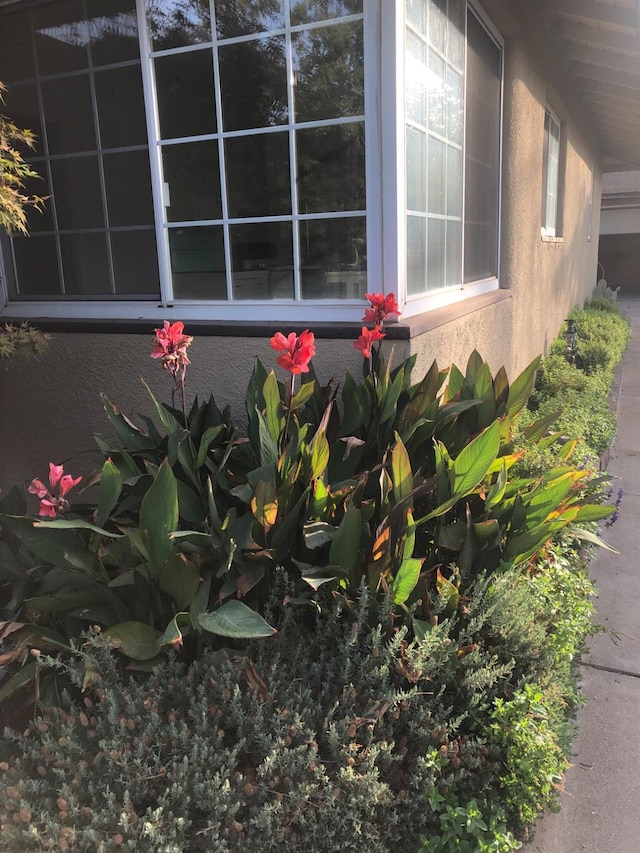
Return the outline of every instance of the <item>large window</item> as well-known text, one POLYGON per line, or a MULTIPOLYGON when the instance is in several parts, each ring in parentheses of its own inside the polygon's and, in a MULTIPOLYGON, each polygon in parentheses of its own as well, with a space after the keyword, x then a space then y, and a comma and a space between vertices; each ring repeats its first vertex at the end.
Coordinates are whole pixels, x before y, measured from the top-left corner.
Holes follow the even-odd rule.
POLYGON ((480 282, 497 283, 501 98, 501 51, 498 38, 470 0, 19 0, 0 11, 0 79, 9 86, 5 112, 38 135, 38 147, 31 161, 43 180, 28 190, 50 197, 44 214, 29 214, 30 237, 2 238, 2 275, 6 315, 159 317, 172 307, 183 317, 310 320, 311 302, 317 305, 316 319, 359 319, 365 292, 394 290, 409 314, 430 307, 434 294, 451 300, 480 282), (405 149, 386 143, 388 127, 404 130, 405 149), (403 79, 406 97, 387 104, 387 90, 403 79), (394 36, 396 21, 403 21, 404 47, 394 36))
POLYGON ((406 167, 406 216, 407 298, 446 293, 476 282, 496 282, 498 273, 500 153, 502 68, 501 46, 466 0, 406 0, 405 63, 406 167))

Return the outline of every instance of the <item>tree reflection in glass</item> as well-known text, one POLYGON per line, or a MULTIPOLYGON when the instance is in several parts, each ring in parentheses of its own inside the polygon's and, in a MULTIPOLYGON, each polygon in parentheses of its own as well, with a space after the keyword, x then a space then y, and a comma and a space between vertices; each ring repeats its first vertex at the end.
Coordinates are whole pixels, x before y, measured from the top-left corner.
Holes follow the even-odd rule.
POLYGON ((285 27, 284 0, 216 0, 215 4, 216 22, 216 31, 218 39, 224 39, 282 29, 285 27))
POLYGON ((160 50, 203 43, 211 41, 211 26, 209 4, 207 0, 146 0, 146 13, 153 49, 160 50))

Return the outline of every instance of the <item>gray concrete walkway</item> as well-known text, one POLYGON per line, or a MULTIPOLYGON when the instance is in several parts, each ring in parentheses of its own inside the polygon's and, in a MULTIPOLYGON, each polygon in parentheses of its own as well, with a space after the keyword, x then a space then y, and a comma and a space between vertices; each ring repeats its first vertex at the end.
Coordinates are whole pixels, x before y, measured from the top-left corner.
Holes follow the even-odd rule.
POLYGON ((620 299, 619 304, 630 315, 634 337, 624 359, 618 396, 619 423, 617 437, 607 471, 617 478, 613 486, 624 490, 619 521, 605 533, 605 538, 620 551, 619 555, 600 550, 590 569, 599 589, 596 621, 607 628, 608 633, 599 635, 590 641, 582 669, 582 689, 588 703, 578 714, 579 733, 574 745, 573 764, 566 776, 560 811, 539 821, 534 840, 523 849, 528 853, 640 853, 640 299, 620 299))

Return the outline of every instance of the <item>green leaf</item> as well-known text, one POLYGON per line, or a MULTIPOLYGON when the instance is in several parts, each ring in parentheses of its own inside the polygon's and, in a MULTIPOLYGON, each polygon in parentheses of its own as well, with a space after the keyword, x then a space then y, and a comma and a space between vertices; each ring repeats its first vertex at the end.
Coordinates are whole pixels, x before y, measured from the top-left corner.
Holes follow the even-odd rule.
POLYGON ((573 517, 573 522, 589 522, 598 521, 608 517, 615 512, 615 507, 611 506, 604 506, 589 504, 578 507, 577 514, 573 517))
POLYGON ((396 410, 398 400, 403 388, 404 373, 398 372, 384 396, 382 409, 380 415, 380 423, 383 424, 392 417, 396 410))
POLYGON ((102 536, 115 539, 121 538, 122 534, 115 533, 107 531, 100 527, 84 520, 80 519, 65 519, 59 518, 48 521, 37 521, 33 522, 33 528, 39 528, 60 529, 75 530, 83 529, 92 531, 102 536))
POLYGON ((284 418, 279 385, 274 370, 267 375, 263 389, 263 394, 265 402, 265 420, 270 436, 277 445, 285 423, 284 418))
POLYGON ((0 688, 0 703, 8 698, 35 678, 37 674, 38 665, 37 661, 31 661, 21 668, 17 673, 6 680, 0 688))
POLYGON ((450 472, 451 492, 453 497, 464 497, 481 482, 498 453, 500 444, 500 421, 496 420, 465 447, 454 461, 450 472))
POLYGON ((268 482, 260 481, 256 485, 251 503, 251 509, 253 516, 266 533, 273 527, 276 522, 278 513, 278 497, 274 482, 268 482))
POLYGON ((277 442, 273 437, 267 424, 264 415, 258 410, 256 410, 260 451, 260 460, 262 466, 277 464, 279 454, 277 442))
POLYGON ((175 531, 178 525, 178 506, 176 477, 165 458, 159 467, 154 481, 142 500, 139 519, 141 537, 145 545, 152 571, 157 574, 172 553, 173 544, 168 535, 175 531))
POLYGON ((400 503, 409 496, 413 488, 413 476, 409 456, 403 443, 397 433, 395 433, 396 441, 391 454, 391 475, 393 484, 394 496, 396 505, 400 503))
POLYGON ((330 456, 330 449, 328 441, 325 434, 318 432, 314 437, 311 447, 311 479, 317 479, 323 475, 328 465, 330 456))
POLYGON ((203 466, 207 457, 208 450, 211 445, 225 429, 225 424, 210 427, 203 433, 197 453, 196 465, 197 469, 203 466))
POLYGON ((372 398, 368 383, 357 385, 350 373, 347 373, 344 380, 342 397, 343 407, 343 413, 339 436, 343 437, 353 434, 370 419, 372 408, 372 398))
POLYGON ((164 632, 157 640, 157 645, 160 649, 165 646, 182 646, 183 640, 183 636, 192 626, 191 618, 188 612, 178 612, 168 624, 164 632))
POLYGON ((596 534, 591 531, 580 528, 571 527, 571 534, 580 540, 588 542, 616 554, 621 552, 613 546, 609 544, 596 534))
POLYGON ((200 583, 200 574, 198 566, 188 560, 184 554, 176 553, 168 559, 161 569, 158 578, 160 588, 171 597, 176 607, 181 610, 189 606, 197 591, 200 583))
POLYGON ((158 632, 151 626, 145 623, 134 621, 126 621, 112 626, 103 632, 103 636, 111 640, 115 647, 131 658, 138 660, 147 660, 152 658, 158 653, 158 632))
POLYGON ((103 464, 101 472, 98 501, 96 512, 96 521, 99 526, 103 526, 116 504, 120 495, 122 487, 122 478, 119 469, 109 457, 103 464))
POLYGON ((510 385, 507 403, 507 414, 512 417, 522 410, 530 396, 534 384, 536 371, 541 360, 541 356, 537 356, 510 385))
POLYGON ((351 502, 348 507, 331 544, 330 553, 330 563, 336 565, 349 572, 353 569, 359 556, 362 527, 361 510, 351 502))
POLYGON ((133 452, 152 449, 154 445, 150 438, 137 427, 125 416, 120 411, 117 406, 110 402, 106 395, 102 394, 100 396, 107 416, 122 443, 129 452, 133 452))
POLYGON ((183 430, 185 426, 177 420, 167 409, 167 408, 159 403, 147 383, 142 379, 142 383, 152 403, 156 415, 168 434, 183 430))
POLYGON ((487 510, 500 503, 504 495, 507 483, 508 475, 506 460, 502 459, 502 463, 501 468, 495 481, 490 488, 488 492, 485 505, 487 510))
POLYGON ((561 409, 544 417, 540 418, 532 424, 523 430, 523 434, 526 439, 532 443, 536 443, 545 436, 550 428, 558 419, 562 414, 561 409))
POLYGON ((332 542, 336 534, 338 529, 330 524, 322 521, 309 522, 304 525, 303 532, 305 547, 311 550, 314 550, 332 542))
POLYGON ((403 604, 410 596, 418 582, 423 561, 422 559, 414 558, 404 559, 392 583, 392 591, 395 604, 403 604))
POLYGON ((198 620, 199 626, 204 630, 213 634, 240 639, 252 639, 273 636, 277 631, 264 620, 262 616, 242 602, 235 600, 230 600, 213 612, 206 612, 199 615, 198 620))
POLYGON ((289 408, 291 412, 295 411, 300 408, 313 396, 315 388, 315 382, 313 381, 302 384, 299 390, 294 395, 291 400, 289 408))

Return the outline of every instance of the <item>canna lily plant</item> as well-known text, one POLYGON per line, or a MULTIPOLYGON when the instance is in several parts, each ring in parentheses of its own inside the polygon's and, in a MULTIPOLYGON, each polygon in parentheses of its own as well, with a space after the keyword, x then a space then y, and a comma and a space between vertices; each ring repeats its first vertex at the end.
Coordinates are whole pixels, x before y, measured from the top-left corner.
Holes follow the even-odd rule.
MULTIPOLYGON (((455 365, 445 372, 435 363, 420 381, 412 383, 413 357, 393 369, 382 351, 386 321, 399 312, 393 295, 369 294, 362 333, 353 345, 363 354, 363 375, 359 383, 348 373, 339 389, 320 385, 313 368, 316 345, 313 332, 277 333, 270 339, 277 366, 289 375, 285 383, 256 360, 247 391, 248 434, 236 432, 228 409, 220 410, 213 399, 186 405, 185 382, 191 338, 179 322, 156 329, 151 354, 173 378, 172 405, 159 402, 147 387, 155 418, 143 417, 144 428, 136 425, 103 396, 104 409, 117 439, 98 439, 105 460, 70 503, 69 494, 81 481, 51 464, 48 488, 36 478, 28 490, 40 500, 38 516, 27 514, 24 494, 17 488, 0 500, 0 556, 12 573, 13 595, 1 632, 12 634, 11 649, 1 661, 17 671, 0 688, 0 701, 34 678, 38 670, 29 650, 68 653, 89 627, 98 626, 132 668, 149 668, 171 648, 195 657, 207 646, 221 647, 270 636, 277 630, 278 610, 271 605, 276 577, 286 576, 288 587, 280 608, 300 604, 316 610, 338 595, 349 609, 363 583, 368 587, 373 621, 389 611, 382 601, 392 601, 391 625, 406 620, 419 639, 440 614, 460 611, 468 578, 501 570, 505 564, 527 564, 563 528, 600 542, 583 524, 607 517, 614 509, 603 505, 591 473, 570 466, 571 441, 562 447, 566 465, 539 478, 512 478, 510 473, 519 456, 510 447, 512 427, 533 388, 537 358, 510 384, 503 369, 495 375, 474 351, 463 374, 455 365), (82 502, 91 486, 98 497, 82 502), (172 406, 177 392, 181 407, 172 406)), ((556 442, 549 417, 526 430, 530 442, 556 442)))

